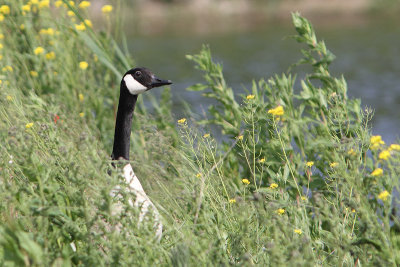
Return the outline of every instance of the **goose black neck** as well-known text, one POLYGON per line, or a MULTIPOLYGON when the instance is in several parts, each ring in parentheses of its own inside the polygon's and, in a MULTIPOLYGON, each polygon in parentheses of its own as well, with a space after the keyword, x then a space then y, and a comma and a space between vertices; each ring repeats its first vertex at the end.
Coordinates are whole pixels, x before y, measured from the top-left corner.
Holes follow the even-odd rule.
POLYGON ((113 151, 111 156, 113 160, 117 160, 121 158, 121 157, 129 161, 130 139, 131 129, 134 110, 138 95, 131 95, 122 80, 120 90, 120 95, 116 121, 114 140, 113 151))

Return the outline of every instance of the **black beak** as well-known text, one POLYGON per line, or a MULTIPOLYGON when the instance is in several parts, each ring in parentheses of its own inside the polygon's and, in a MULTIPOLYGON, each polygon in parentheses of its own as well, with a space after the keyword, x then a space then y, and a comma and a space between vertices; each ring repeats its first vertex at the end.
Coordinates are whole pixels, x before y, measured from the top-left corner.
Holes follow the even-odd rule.
POLYGON ((172 81, 170 80, 163 80, 158 78, 154 76, 153 75, 151 82, 151 86, 152 88, 156 87, 165 86, 163 85, 168 85, 172 84, 172 81))

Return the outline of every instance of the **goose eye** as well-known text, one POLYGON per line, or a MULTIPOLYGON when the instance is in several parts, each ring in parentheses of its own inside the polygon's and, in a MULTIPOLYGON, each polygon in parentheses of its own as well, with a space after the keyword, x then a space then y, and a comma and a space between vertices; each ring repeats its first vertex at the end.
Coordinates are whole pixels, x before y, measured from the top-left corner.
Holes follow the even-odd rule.
POLYGON ((139 77, 143 74, 139 71, 136 71, 135 74, 136 77, 139 77))

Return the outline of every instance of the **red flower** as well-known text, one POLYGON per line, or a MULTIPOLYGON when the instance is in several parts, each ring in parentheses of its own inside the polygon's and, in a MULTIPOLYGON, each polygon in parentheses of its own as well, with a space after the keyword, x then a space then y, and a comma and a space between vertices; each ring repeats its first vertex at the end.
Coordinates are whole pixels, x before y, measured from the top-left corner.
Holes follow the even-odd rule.
POLYGON ((58 115, 55 115, 53 120, 54 120, 55 125, 60 118, 58 115))

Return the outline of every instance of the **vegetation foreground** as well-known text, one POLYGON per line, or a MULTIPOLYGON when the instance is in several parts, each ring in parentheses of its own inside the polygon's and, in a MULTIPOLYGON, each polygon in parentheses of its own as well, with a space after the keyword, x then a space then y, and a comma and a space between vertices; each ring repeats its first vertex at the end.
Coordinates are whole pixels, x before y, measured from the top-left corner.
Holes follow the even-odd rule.
POLYGON ((93 31, 87 12, 91 2, 4 0, 0 6, 0 219, 0 266, 101 266, 172 265, 176 266, 243 265, 345 265, 395 266, 400 264, 400 232, 396 196, 400 173, 400 144, 387 144, 378 136, 372 136, 369 122, 372 116, 371 109, 362 110, 360 100, 348 98, 346 82, 342 77, 332 77, 328 67, 334 58, 323 42, 317 39, 310 22, 294 13, 293 22, 298 34, 293 38, 303 45, 303 58, 285 74, 254 82, 247 95, 235 96, 223 77, 222 66, 213 62, 209 48, 204 47, 198 55, 187 56, 204 75, 204 82, 188 88, 216 100, 217 104, 209 107, 209 118, 199 121, 188 117, 175 121, 171 113, 170 90, 165 89, 160 100, 147 96, 155 111, 149 115, 141 100, 135 116, 132 137, 133 168, 162 215, 165 229, 160 243, 155 240, 151 221, 139 228, 135 219, 137 211, 124 202, 127 212, 113 216, 112 207, 116 200, 110 196, 111 189, 123 182, 118 172, 113 170, 109 157, 111 148, 119 84, 123 72, 133 66, 128 54, 115 43, 112 32, 118 32, 117 8, 110 6, 102 7, 106 23, 103 31, 93 31), (304 67, 309 72, 296 84, 293 69, 304 67), (217 125, 223 141, 214 139, 207 129, 217 125), (115 225, 123 225, 122 231, 115 230, 115 225))

